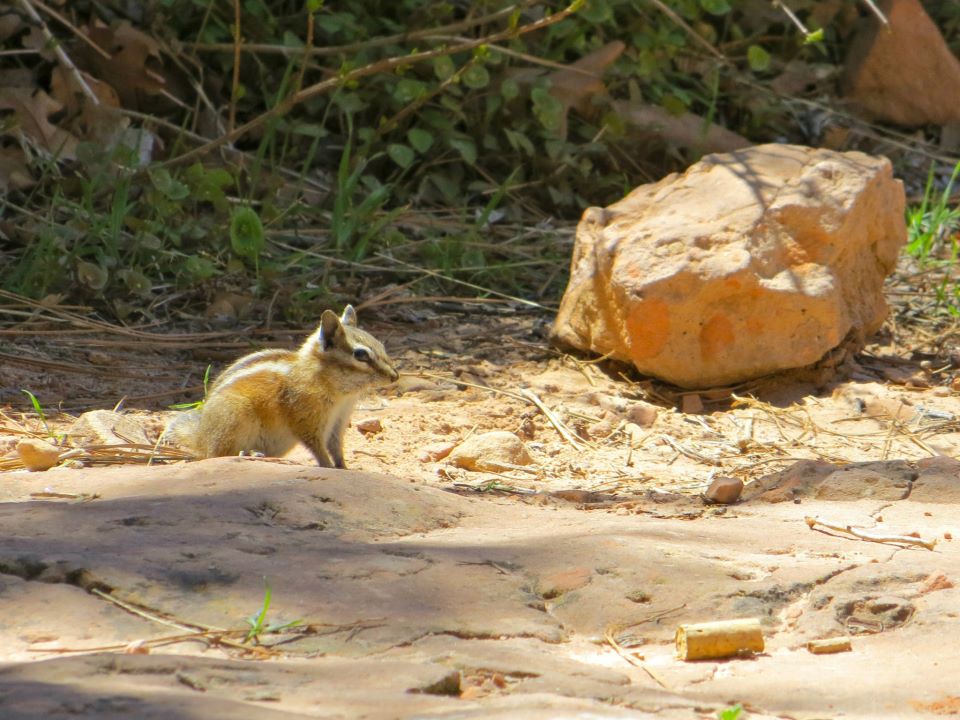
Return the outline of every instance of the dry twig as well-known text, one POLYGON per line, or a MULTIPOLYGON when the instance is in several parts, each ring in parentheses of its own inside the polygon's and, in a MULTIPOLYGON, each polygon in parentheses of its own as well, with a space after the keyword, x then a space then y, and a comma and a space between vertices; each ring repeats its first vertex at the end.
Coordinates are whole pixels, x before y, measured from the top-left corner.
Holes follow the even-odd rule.
POLYGON ((528 389, 521 389, 516 392, 470 382, 447 376, 424 372, 418 372, 415 376, 441 380, 463 386, 482 390, 529 402, 536 406, 554 427, 564 440, 578 450, 583 450, 591 446, 576 437, 557 414, 547 407, 537 395, 528 389))
POLYGON ((87 98, 94 105, 101 105, 100 100, 83 77, 81 73, 63 49, 59 42, 53 35, 46 24, 37 12, 30 0, 19 0, 19 5, 30 18, 38 27, 44 37, 48 47, 52 49, 59 63, 71 77, 87 98))
MULTIPOLYGON (((92 593, 130 613, 150 621, 187 632, 180 634, 142 640, 136 643, 137 647, 155 647, 191 641, 200 641, 213 645, 223 646, 246 653, 255 652, 268 652, 273 655, 277 653, 276 645, 283 644, 283 639, 271 646, 255 645, 245 640, 249 633, 248 629, 221 629, 172 619, 161 612, 123 601, 95 587, 92 593)), ((302 636, 317 636, 349 631, 353 634, 360 630, 375 627, 382 618, 375 618, 370 620, 360 620, 344 624, 313 623, 290 629, 290 634, 302 636), (317 628, 327 628, 328 632, 317 632, 317 628)), ((58 654, 81 653, 128 650, 132 643, 124 643, 94 647, 72 648, 31 648, 32 652, 58 654)))
POLYGON ((842 525, 807 516, 804 520, 812 530, 819 530, 824 529, 851 535, 856 538, 870 542, 918 546, 923 547, 931 551, 935 549, 936 539, 929 541, 910 535, 892 535, 872 533, 854 527, 850 525, 842 525))
POLYGON ((654 613, 642 620, 629 626, 621 627, 612 625, 607 627, 604 634, 604 639, 614 651, 630 664, 643 670, 659 685, 666 690, 670 690, 667 684, 643 662, 644 658, 637 652, 632 652, 623 646, 615 636, 632 627, 649 622, 659 620, 682 609, 687 606, 683 605, 654 613))
POLYGON ((186 340, 193 342, 203 339, 234 337, 238 334, 237 330, 200 333, 151 333, 98 320, 41 301, 37 301, 0 288, 0 298, 11 300, 21 306, 32 308, 35 312, 35 318, 40 318, 48 315, 68 323, 73 326, 108 333, 166 343, 186 340))
POLYGON ((519 391, 523 397, 531 402, 540 410, 561 436, 565 440, 576 449, 581 451, 590 446, 576 437, 557 415, 543 403, 543 401, 534 393, 526 388, 519 391))
POLYGON ((550 310, 545 306, 536 302, 503 293, 439 273, 432 270, 414 265, 397 259, 381 253, 376 253, 377 256, 394 263, 414 269, 426 275, 471 288, 471 289, 490 294, 528 306, 543 310, 550 310))
POLYGON ((674 440, 666 434, 661 434, 660 438, 676 451, 696 461, 715 466, 722 466, 722 460, 709 457, 674 440))
MULTIPOLYGON (((485 24, 509 17, 515 12, 533 3, 527 2, 512 5, 487 15, 477 17, 438 27, 386 36, 342 45, 334 45, 319 47, 309 47, 306 52, 301 48, 281 45, 248 43, 242 45, 242 52, 262 54, 276 54, 288 56, 304 54, 308 57, 330 56, 354 54, 358 51, 419 40, 434 34, 460 32, 485 24)), ((196 50, 208 52, 234 52, 234 43, 216 43, 188 42, 183 46, 196 50)))

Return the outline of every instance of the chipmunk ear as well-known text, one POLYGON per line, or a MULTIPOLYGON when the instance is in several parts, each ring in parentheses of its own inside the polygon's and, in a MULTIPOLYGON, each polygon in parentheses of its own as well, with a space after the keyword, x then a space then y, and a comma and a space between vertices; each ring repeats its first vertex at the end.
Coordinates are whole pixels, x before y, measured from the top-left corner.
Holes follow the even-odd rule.
POLYGON ((358 323, 357 320, 357 314, 353 306, 348 304, 345 308, 340 318, 340 322, 344 325, 356 327, 358 323))
POLYGON ((319 344, 323 350, 328 350, 333 346, 337 333, 342 330, 341 324, 341 320, 332 310, 325 310, 322 314, 320 323, 319 344))

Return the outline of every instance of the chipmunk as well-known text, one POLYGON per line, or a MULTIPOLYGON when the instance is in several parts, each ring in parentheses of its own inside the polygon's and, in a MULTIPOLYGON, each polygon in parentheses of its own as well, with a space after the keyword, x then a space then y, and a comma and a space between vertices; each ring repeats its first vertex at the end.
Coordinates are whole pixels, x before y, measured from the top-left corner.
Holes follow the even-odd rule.
POLYGON ((365 391, 394 382, 399 376, 382 344, 368 333, 357 327, 357 316, 353 307, 348 304, 340 317, 330 310, 324 311, 318 328, 297 351, 274 349, 260 351, 241 358, 226 368, 213 383, 201 408, 180 416, 168 429, 167 434, 202 458, 257 453, 281 457, 300 441, 313 453, 319 466, 344 468, 343 437, 356 401, 365 391))

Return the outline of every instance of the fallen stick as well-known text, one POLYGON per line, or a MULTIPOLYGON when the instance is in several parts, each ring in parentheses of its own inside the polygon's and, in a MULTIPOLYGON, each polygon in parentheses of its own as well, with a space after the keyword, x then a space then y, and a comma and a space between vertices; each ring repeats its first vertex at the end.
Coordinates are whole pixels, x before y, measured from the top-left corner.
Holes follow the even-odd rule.
POLYGON ((643 662, 644 656, 638 652, 632 651, 625 648, 619 643, 613 635, 612 629, 608 628, 605 633, 605 640, 617 654, 630 664, 641 669, 653 680, 664 689, 670 691, 671 689, 662 679, 643 662))
POLYGON ((425 372, 415 373, 410 373, 411 376, 432 378, 462 386, 483 390, 532 403, 547 419, 554 427, 564 440, 578 450, 582 450, 589 447, 589 444, 577 438, 562 421, 557 414, 548 408, 536 394, 527 389, 521 389, 517 392, 502 389, 491 386, 482 385, 446 376, 425 372))
POLYGON ((759 619, 750 618, 691 624, 682 624, 676 629, 675 639, 677 655, 682 660, 716 659, 762 652, 765 648, 759 619))
POLYGON ((581 450, 585 449, 586 445, 574 435, 558 416, 549 408, 544 403, 535 393, 527 389, 520 389, 519 392, 523 397, 532 403, 540 410, 561 436, 565 440, 577 450, 581 450))
POLYGON ((92 105, 99 106, 102 102, 86 81, 81 73, 54 36, 29 0, 20 0, 19 4, 21 8, 36 25, 46 41, 47 48, 52 50, 64 70, 76 84, 92 105))
POLYGON ((661 434, 660 438, 676 451, 692 459, 702 463, 717 466, 723 465, 721 460, 709 457, 697 451, 686 447, 680 443, 674 440, 665 434, 661 434))
POLYGON ((807 643, 807 650, 813 654, 830 654, 849 651, 852 649, 851 637, 846 636, 839 636, 830 638, 811 641, 807 643))
POLYGON ((899 544, 923 547, 931 551, 935 549, 936 539, 929 541, 909 535, 897 535, 875 534, 847 525, 843 526, 816 518, 807 516, 805 521, 811 530, 825 529, 848 534, 858 539, 871 542, 899 544))

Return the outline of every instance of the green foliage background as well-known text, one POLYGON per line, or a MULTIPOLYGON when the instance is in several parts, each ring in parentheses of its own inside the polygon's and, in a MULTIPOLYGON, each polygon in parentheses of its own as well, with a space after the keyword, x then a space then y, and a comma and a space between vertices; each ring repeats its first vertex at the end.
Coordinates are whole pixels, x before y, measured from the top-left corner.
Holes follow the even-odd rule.
MULTIPOLYGON (((120 318, 157 318, 175 307, 187 307, 225 288, 273 300, 292 320, 315 313, 320 307, 408 277, 419 266, 455 281, 538 299, 555 299, 562 288, 569 250, 569 224, 586 206, 610 204, 639 183, 653 180, 696 159, 700 149, 666 144, 653 133, 632 128, 610 107, 610 100, 658 106, 676 115, 687 111, 755 140, 811 141, 810 130, 794 104, 770 90, 770 81, 794 61, 835 71, 804 91, 819 98, 834 92, 846 36, 864 9, 860 3, 796 0, 789 5, 823 41, 811 44, 775 5, 765 0, 662 0, 588 0, 570 17, 541 31, 352 81, 311 99, 238 139, 233 152, 209 154, 196 163, 161 165, 198 144, 176 128, 217 137, 232 105, 238 125, 259 116, 300 88, 382 60, 449 45, 534 21, 564 7, 550 2, 419 0, 339 3, 314 0, 145 0, 141 2, 75 2, 72 14, 114 24, 126 20, 161 43, 168 86, 179 102, 151 96, 139 108, 135 126, 154 131, 162 142, 146 168, 130 146, 107 153, 94 144, 81 145, 77 163, 36 162, 37 185, 0 205, 9 232, 0 279, 4 287, 35 297, 57 292, 104 307, 120 318), (567 112, 551 90, 551 74, 613 41, 622 41, 627 49, 603 75, 608 93, 595 95, 589 113, 567 112), (236 69, 233 45, 237 9, 245 50, 236 69), (483 23, 464 22, 501 12, 483 23)), ((4 66, 32 67, 42 85, 52 63, 5 57, 4 66)), ((960 23, 956 10, 941 8, 939 20, 947 29, 960 23)), ((429 276, 437 291, 455 287, 429 276)), ((77 47, 65 32, 64 48, 77 47)))

